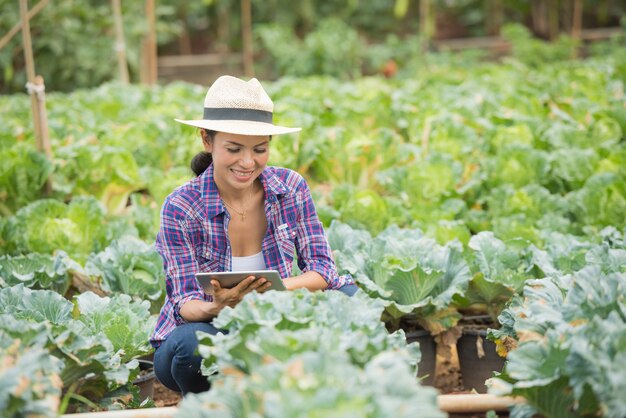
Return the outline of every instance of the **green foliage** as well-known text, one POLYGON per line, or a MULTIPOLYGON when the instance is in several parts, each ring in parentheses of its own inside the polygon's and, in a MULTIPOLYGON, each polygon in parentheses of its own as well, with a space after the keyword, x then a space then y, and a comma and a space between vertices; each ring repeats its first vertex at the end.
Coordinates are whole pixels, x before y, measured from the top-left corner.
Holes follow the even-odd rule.
POLYGON ((421 325, 433 333, 437 334, 455 325, 460 316, 452 306, 453 296, 464 294, 470 279, 469 267, 463 258, 461 245, 456 240, 440 247, 433 239, 423 237, 421 231, 401 230, 396 227, 390 227, 372 239, 370 235, 334 221, 327 232, 340 273, 351 273, 369 296, 379 298, 385 303, 387 319, 394 321, 409 313, 416 314, 421 325))
POLYGON ((99 253, 92 253, 87 260, 84 271, 89 275, 100 278, 102 289, 108 293, 123 294, 153 301, 155 309, 159 309, 165 293, 165 278, 162 265, 162 260, 154 247, 135 237, 127 235, 111 242, 109 246, 99 253))
POLYGON ((22 142, 6 148, 0 147, 0 213, 4 216, 9 216, 22 207, 33 201, 43 197, 42 190, 45 183, 52 171, 52 165, 43 154, 34 150, 28 145, 22 142))
POLYGON ((155 318, 150 316, 148 301, 133 301, 129 295, 123 294, 112 297, 100 297, 91 292, 85 292, 76 297, 76 304, 79 314, 78 319, 86 325, 94 335, 102 333, 111 341, 114 352, 120 354, 122 362, 126 363, 133 359, 150 353, 152 349, 148 341, 155 324, 155 318))
POLYGON ((512 52, 514 57, 524 63, 530 66, 540 66, 548 62, 553 62, 567 60, 576 56, 575 52, 579 42, 572 38, 562 35, 555 41, 551 43, 535 39, 533 39, 529 29, 520 24, 507 24, 502 29, 502 34, 512 45, 512 52))
MULTIPOLYGON (((141 43, 141 39, 147 32, 147 20, 138 18, 145 15, 143 3, 133 2, 122 2, 122 8, 125 42, 124 46, 116 45, 111 3, 92 0, 59 0, 44 7, 40 13, 30 21, 31 34, 37 73, 43 75, 47 89, 55 91, 65 91, 95 86, 118 77, 116 49, 124 47, 131 75, 139 74, 141 43)), ((0 83, 0 93, 23 91, 26 80, 21 39, 19 35, 0 51, 0 61, 5 70, 0 83)), ((164 42, 173 38, 180 30, 175 14, 175 10, 167 1, 157 3, 155 12, 158 23, 159 41, 164 42)), ((3 12, 0 18, 0 32, 4 34, 15 24, 21 20, 18 3, 4 0, 0 2, 3 12)))
POLYGON ((470 305, 480 303, 487 304, 487 311, 495 323, 504 306, 513 296, 521 291, 527 280, 533 278, 531 270, 533 266, 525 250, 520 250, 512 246, 508 246, 502 241, 496 238, 492 232, 481 232, 470 239, 468 246, 472 251, 472 255, 470 264, 473 275, 467 291, 463 297, 462 304, 470 305))
MULTIPOLYGON (((62 385, 59 375, 61 368, 61 361, 49 353, 44 347, 14 338, 0 329, 0 371, 0 407, 6 417, 25 417, 29 416, 56 417, 60 401, 62 385)), ((12 319, 4 317, 3 321, 12 319)))
POLYGON ((600 265, 588 265, 571 276, 558 276, 532 282, 524 289, 524 303, 510 307, 509 315, 515 318, 514 330, 521 340, 519 347, 509 354, 505 372, 494 381, 491 391, 497 394, 523 395, 532 408, 520 411, 520 416, 529 416, 537 412, 547 416, 563 416, 564 411, 571 416, 600 415, 610 417, 620 417, 626 412, 624 376, 617 371, 626 357, 624 337, 626 333, 626 302, 624 298, 626 258, 626 253, 622 250, 613 257, 612 268, 623 271, 603 273, 600 265))
POLYGON ((70 269, 74 264, 65 253, 59 253, 54 256, 44 254, 30 253, 26 255, 10 256, 0 256, 0 288, 9 287, 14 286, 21 283, 25 286, 32 289, 48 289, 64 295, 68 289, 71 279, 70 269))
POLYGON ((419 350, 415 344, 407 346, 403 331, 389 335, 380 319, 384 308, 382 302, 369 299, 359 293, 350 299, 338 292, 311 293, 307 291, 292 292, 269 292, 265 294, 253 294, 247 297, 233 309, 225 308, 214 321, 216 327, 228 330, 228 334, 202 334, 199 338, 199 352, 205 359, 203 363, 206 374, 233 367, 250 374, 269 361, 284 362, 296 355, 310 351, 325 352, 331 358, 338 349, 348 356, 349 362, 362 368, 377 355, 383 352, 395 352, 397 356, 412 365, 416 365, 420 358, 419 350))
POLYGON ((108 214, 119 214, 125 209, 130 194, 144 187, 135 159, 129 150, 122 148, 88 144, 80 142, 60 149, 56 157, 64 161, 55 174, 54 179, 55 187, 60 188, 67 194, 80 195, 93 195, 101 202, 108 214), (85 167, 89 167, 89 176, 83 176, 85 167))
POLYGON ((96 251, 104 246, 106 237, 106 227, 104 223, 104 210, 97 200, 92 196, 76 198, 66 205, 58 201, 50 199, 38 200, 19 210, 16 215, 8 220, 6 239, 11 244, 13 252, 22 253, 35 252, 45 254, 51 254, 56 251, 61 250, 65 251, 73 258, 79 261, 84 260, 91 251, 96 251))
POLYGON ((356 31, 340 19, 325 19, 318 23, 316 29, 306 35, 303 40, 298 39, 289 28, 276 23, 260 27, 256 30, 261 43, 271 56, 271 61, 279 74, 290 76, 325 75, 342 78, 349 77, 354 77, 360 74, 360 64, 363 47, 356 31))
POLYGON ((414 416, 416 412, 425 417, 442 417, 446 416, 436 407, 436 390, 419 385, 409 367, 392 352, 384 352, 375 357, 362 369, 351 364, 346 354, 340 351, 329 354, 309 351, 294 356, 285 362, 272 362, 259 367, 248 377, 227 376, 215 383, 211 390, 202 394, 186 396, 177 413, 176 417, 240 417, 244 418, 261 417, 327 416, 340 417, 405 417, 414 416))
MULTIPOLYGON (((29 347, 41 349, 33 351, 32 355, 43 360, 24 369, 28 370, 47 364, 51 367, 42 374, 31 374, 29 378, 41 378, 42 388, 33 387, 31 392, 24 392, 24 398, 40 396, 37 391, 41 389, 48 398, 45 403, 53 409, 48 413, 56 413, 56 409, 61 407, 54 397, 62 389, 72 404, 79 403, 85 398, 94 403, 106 396, 112 397, 109 402, 116 404, 118 409, 131 401, 140 403, 131 396, 139 397, 137 391, 129 397, 131 383, 138 374, 138 362, 130 359, 147 353, 151 350, 147 339, 153 324, 149 319, 148 302, 137 303, 130 301, 130 297, 125 295, 111 298, 100 298, 90 292, 80 295, 77 299, 76 319, 73 318, 74 305, 57 293, 49 290, 31 290, 20 284, 9 288, 0 289, 0 310, 3 314, 0 323, 0 341, 4 341, 7 336, 15 341, 23 341, 29 347), (54 388, 46 387, 51 378, 54 388), (56 372, 58 376, 50 376, 56 372)), ((18 404, 19 411, 27 411, 30 405, 18 404)), ((31 407, 36 407, 41 402, 35 402, 31 407)), ((2 388, 11 391, 16 387, 2 388)), ((9 368, 9 376, 13 373, 9 368)))

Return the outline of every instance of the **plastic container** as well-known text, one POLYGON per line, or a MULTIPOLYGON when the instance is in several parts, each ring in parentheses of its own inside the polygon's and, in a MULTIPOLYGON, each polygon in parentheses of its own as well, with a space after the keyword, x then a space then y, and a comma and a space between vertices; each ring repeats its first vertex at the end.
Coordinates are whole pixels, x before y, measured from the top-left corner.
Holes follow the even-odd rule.
POLYGON ((417 375, 421 383, 429 386, 433 386, 435 382, 436 349, 436 344, 431 334, 425 330, 416 330, 412 331, 406 332, 406 339, 408 344, 416 341, 419 343, 421 354, 421 359, 418 365, 418 371, 417 375))
POLYGON ((149 397, 153 399, 154 391, 154 385, 156 378, 152 361, 144 360, 139 359, 139 366, 141 373, 132 383, 140 388, 140 396, 141 402, 149 397))
POLYGON ((457 342, 457 348, 460 368, 463 386, 467 390, 475 389, 479 393, 487 393, 487 388, 484 381, 492 377, 494 371, 501 371, 504 365, 505 359, 499 356, 496 351, 496 344, 486 339, 487 330, 480 330, 468 329, 463 331, 462 335, 457 342))

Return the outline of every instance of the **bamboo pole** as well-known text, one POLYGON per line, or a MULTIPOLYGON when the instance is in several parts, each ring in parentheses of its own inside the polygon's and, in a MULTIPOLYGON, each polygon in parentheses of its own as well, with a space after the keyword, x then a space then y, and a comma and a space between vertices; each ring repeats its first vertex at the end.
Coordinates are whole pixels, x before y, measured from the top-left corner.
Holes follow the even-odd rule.
POLYGON ((190 55, 192 52, 191 39, 189 33, 189 29, 187 20, 188 8, 188 0, 179 1, 178 15, 179 19, 182 23, 182 31, 179 37, 178 43, 179 45, 179 55, 190 55))
POLYGON ((145 5, 145 11, 148 25, 148 29, 145 46, 145 53, 147 69, 146 73, 147 75, 147 85, 155 85, 157 81, 157 53, 156 30, 155 5, 155 0, 146 0, 145 5))
POLYGON ((539 35, 543 37, 548 37, 548 25, 546 15, 547 15, 546 6, 545 0, 532 0, 531 6, 532 20, 532 24, 534 32, 539 35))
POLYGON ((581 38, 582 27, 583 5, 583 0, 573 0, 572 24, 571 33, 572 38, 577 39, 581 38))
POLYGON ((43 77, 41 75, 37 75, 34 81, 35 93, 37 101, 40 131, 41 131, 41 140, 42 148, 40 151, 44 152, 48 160, 52 160, 52 152, 49 137, 47 118, 47 113, 45 103, 45 86, 43 77))
POLYGON ((559 34, 559 4, 558 0, 548 0, 548 32, 549 40, 552 41, 556 40, 559 34))
MULTIPOLYGON (((483 413, 493 410, 497 412, 502 412, 506 411, 515 404, 519 404, 524 402, 523 398, 503 397, 499 397, 488 394, 447 394, 437 396, 438 407, 444 412, 461 414, 478 413, 483 413)), ((178 407, 165 407, 163 408, 155 408, 127 410, 86 413, 68 414, 62 415, 61 418, 169 418, 173 417, 178 411, 178 407)))
POLYGON ((486 2, 487 6, 487 25, 486 23, 487 34, 493 36, 499 36, 503 20, 503 9, 502 0, 489 0, 486 2))
MULTIPOLYGON (((30 26, 27 0, 20 0, 20 8, 22 36, 26 67, 27 79, 26 87, 29 95, 30 95, 37 149, 45 154, 47 159, 51 160, 52 156, 48 133, 47 116, 45 106, 45 85, 41 76, 35 76, 35 71, 32 47, 32 41, 30 33, 30 26)), ((49 194, 52 190, 51 178, 47 178, 44 187, 45 194, 49 194)))
POLYGON ((498 397, 494 395, 486 394, 447 394, 438 396, 438 405, 441 410, 448 413, 459 413, 461 414, 487 412, 491 410, 498 412, 506 411, 512 406, 523 402, 523 398, 502 397, 498 397))
POLYGON ((253 59, 252 40, 252 29, 251 6, 251 0, 241 0, 241 21, 242 29, 243 51, 244 74, 248 77, 253 77, 254 75, 253 59))
POLYGON ((432 4, 431 0, 420 0, 419 7, 419 30, 421 37, 421 44, 422 52, 424 53, 428 52, 430 46, 430 42, 434 33, 433 10, 432 4))
POLYGON ((27 0, 20 0, 20 9, 23 47, 26 67, 27 83, 28 92, 31 98, 31 105, 33 116, 34 128, 36 139, 37 147, 39 150, 43 150, 43 144, 40 124, 39 109, 34 88, 29 89, 29 86, 34 86, 35 79, 34 58, 33 59, 32 42, 30 32, 30 26, 28 16, 28 7, 27 0))
POLYGON ((128 410, 111 411, 101 412, 85 413, 65 414, 60 417, 65 418, 171 418, 177 413, 178 407, 164 407, 162 408, 151 408, 128 410))
MULTIPOLYGON (((19 32, 22 27, 22 20, 12 27, 7 34, 0 39, 0 50, 19 32)), ((42 10, 47 4, 49 0, 41 0, 31 9, 27 13, 27 19, 30 20, 42 10)))
POLYGON ((129 75, 126 56, 126 48, 123 29, 123 25, 120 0, 111 0, 112 5, 116 38, 115 50, 117 55, 120 80, 123 84, 129 84, 129 75))

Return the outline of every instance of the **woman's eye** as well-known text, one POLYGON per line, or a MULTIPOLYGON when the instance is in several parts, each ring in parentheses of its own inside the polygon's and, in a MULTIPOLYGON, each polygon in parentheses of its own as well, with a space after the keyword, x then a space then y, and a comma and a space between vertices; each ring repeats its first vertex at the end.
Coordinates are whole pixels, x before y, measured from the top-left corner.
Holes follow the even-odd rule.
POLYGON ((255 152, 259 154, 262 154, 266 152, 266 149, 255 149, 255 152))
POLYGON ((239 149, 227 148, 227 151, 230 153, 236 153, 240 150, 239 149))

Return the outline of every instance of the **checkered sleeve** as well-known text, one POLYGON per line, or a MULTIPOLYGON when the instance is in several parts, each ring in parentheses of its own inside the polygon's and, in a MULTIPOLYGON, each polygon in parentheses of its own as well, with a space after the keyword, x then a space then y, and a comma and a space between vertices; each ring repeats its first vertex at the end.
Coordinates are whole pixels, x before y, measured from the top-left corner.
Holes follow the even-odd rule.
POLYGON ((197 238, 192 236, 189 232, 187 215, 183 209, 168 199, 164 204, 161 214, 161 224, 156 241, 156 248, 163 260, 166 277, 166 292, 173 309, 173 314, 176 324, 186 322, 180 315, 180 309, 188 300, 205 300, 203 291, 195 278, 195 274, 198 270, 193 243, 197 242, 197 238))
POLYGON ((316 211, 309 187, 303 177, 297 188, 297 202, 298 214, 296 247, 299 267, 303 272, 310 271, 315 271, 319 273, 328 284, 328 289, 337 289, 347 284, 353 283, 351 276, 338 276, 337 270, 328 241, 324 233, 323 225, 319 219, 316 211))

